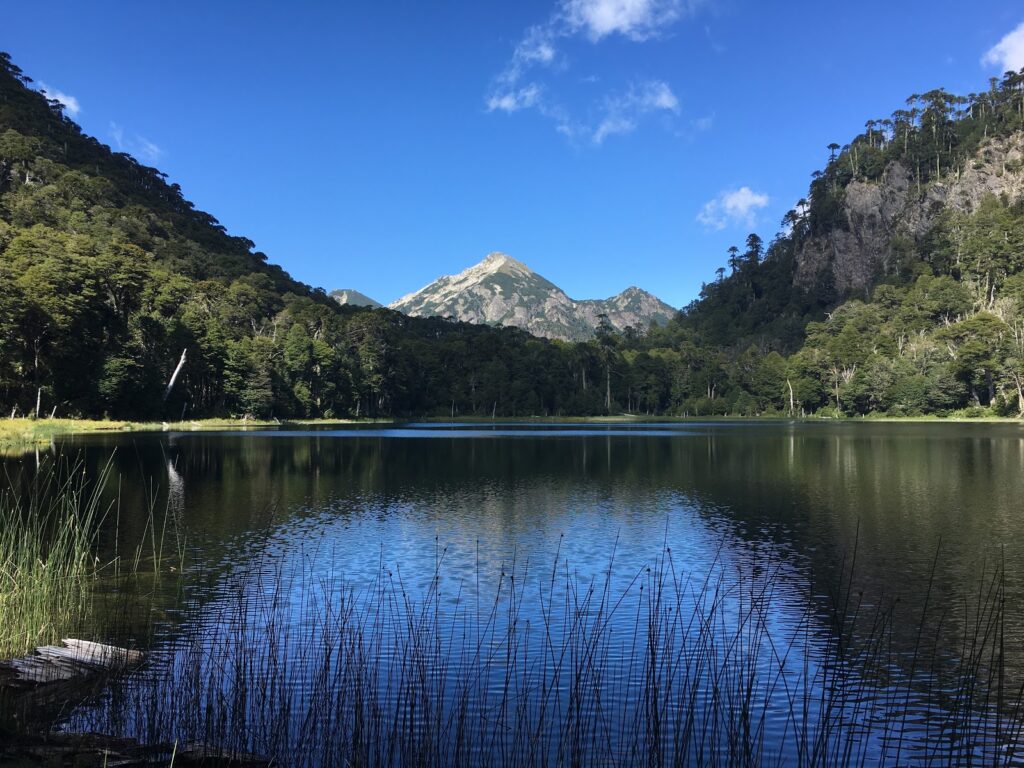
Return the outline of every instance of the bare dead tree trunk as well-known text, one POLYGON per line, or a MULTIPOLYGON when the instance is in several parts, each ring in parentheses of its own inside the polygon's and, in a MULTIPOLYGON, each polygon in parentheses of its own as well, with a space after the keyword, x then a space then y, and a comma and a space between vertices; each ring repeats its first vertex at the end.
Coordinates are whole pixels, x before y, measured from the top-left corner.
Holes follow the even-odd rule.
POLYGON ((37 390, 37 396, 35 410, 35 418, 38 419, 40 418, 41 404, 41 397, 42 387, 38 385, 37 390))
POLYGON ((610 391, 610 365, 608 365, 606 371, 606 410, 610 415, 611 411, 610 408, 611 404, 610 391))
POLYGON ((834 395, 836 402, 836 418, 842 413, 842 408, 840 394, 840 387, 841 373, 834 365, 831 371, 833 376, 834 388, 834 395))
POLYGON ((794 391, 791 382, 788 377, 786 381, 788 387, 789 393, 789 414, 792 418, 795 414, 794 391))
POLYGON ((164 394, 163 397, 163 402, 166 402, 169 397, 186 361, 187 348, 182 350, 183 351, 180 359, 170 379, 164 394))

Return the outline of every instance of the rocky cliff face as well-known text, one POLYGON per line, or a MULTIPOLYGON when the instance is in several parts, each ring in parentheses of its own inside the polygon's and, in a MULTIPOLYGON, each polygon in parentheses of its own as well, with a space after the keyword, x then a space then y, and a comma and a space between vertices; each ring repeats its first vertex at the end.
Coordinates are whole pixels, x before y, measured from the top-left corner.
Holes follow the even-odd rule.
POLYGON ((649 293, 633 287, 607 300, 574 301, 561 289, 520 262, 502 253, 492 253, 478 264, 456 275, 442 277, 417 292, 408 295, 391 304, 390 308, 417 317, 441 316, 474 323, 519 327, 538 336, 576 341, 592 338, 600 320, 599 315, 606 314, 612 325, 619 330, 638 326, 645 330, 652 321, 666 323, 676 311, 649 293))
POLYGON ((959 173, 950 173, 940 181, 930 183, 919 191, 911 171, 898 163, 890 164, 879 181, 853 181, 846 187, 843 212, 847 228, 834 230, 826 237, 810 239, 804 243, 797 258, 796 284, 811 287, 830 272, 839 295, 846 296, 868 291, 880 275, 887 273, 894 264, 894 248, 903 238, 917 243, 927 234, 940 214, 948 208, 969 213, 976 209, 981 200, 988 194, 1005 195, 1012 201, 1024 197, 1024 131, 1009 137, 989 140, 959 173))

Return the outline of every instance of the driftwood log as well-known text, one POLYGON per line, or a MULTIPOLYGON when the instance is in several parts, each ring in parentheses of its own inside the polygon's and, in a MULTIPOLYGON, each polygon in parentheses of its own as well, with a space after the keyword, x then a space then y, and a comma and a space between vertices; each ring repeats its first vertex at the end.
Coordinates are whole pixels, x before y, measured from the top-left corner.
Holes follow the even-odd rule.
POLYGON ((134 740, 94 734, 51 733, 43 735, 20 737, 16 742, 0 745, 0 760, 18 760, 18 765, 35 765, 44 766, 63 765, 102 768, 141 768, 145 766, 168 766, 173 758, 175 768, 191 768, 196 765, 211 768, 266 768, 274 764, 264 758, 249 754, 217 749, 203 744, 177 745, 171 744, 143 745, 134 740))
MULTIPOLYGON (((105 767, 167 766, 172 755, 176 766, 237 766, 241 768, 261 768, 272 764, 265 758, 201 743, 175 744, 141 744, 135 740, 100 734, 84 734, 48 732, 48 725, 38 730, 18 731, 6 734, 0 722, 0 765, 14 759, 21 765, 64 765, 105 767)), ((22 691, 20 695, 45 696, 49 691, 66 703, 70 690, 82 691, 83 687, 101 680, 103 672, 116 672, 138 666, 145 658, 140 651, 71 638, 62 640, 62 646, 42 646, 27 656, 0 663, 0 683, 22 691)))
POLYGON ((141 652, 78 639, 63 639, 63 646, 44 646, 37 648, 33 654, 1 663, 8 671, 8 682, 13 685, 32 686, 68 681, 106 671, 119 669, 138 665, 144 659, 141 652))

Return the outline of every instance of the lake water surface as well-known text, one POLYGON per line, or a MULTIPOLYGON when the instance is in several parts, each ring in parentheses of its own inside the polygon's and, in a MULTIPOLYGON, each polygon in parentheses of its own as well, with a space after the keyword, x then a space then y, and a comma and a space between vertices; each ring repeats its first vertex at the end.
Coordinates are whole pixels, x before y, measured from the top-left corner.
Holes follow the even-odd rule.
MULTIPOLYGON (((83 459, 89 474, 111 465, 108 493, 120 500, 105 542, 152 539, 146 509, 156 506, 167 551, 184 552, 182 564, 145 589, 120 586, 146 620, 123 627, 119 639, 146 647, 150 663, 59 715, 67 730, 106 730, 154 741, 201 741, 285 759, 282 764, 384 763, 798 765, 1017 764, 1018 699, 1024 679, 1024 425, 762 422, 642 424, 411 424, 298 431, 92 435, 67 439, 53 450, 83 459), (964 678, 999 682, 970 689, 964 678)), ((6 459, 7 473, 33 473, 37 458, 6 459)))

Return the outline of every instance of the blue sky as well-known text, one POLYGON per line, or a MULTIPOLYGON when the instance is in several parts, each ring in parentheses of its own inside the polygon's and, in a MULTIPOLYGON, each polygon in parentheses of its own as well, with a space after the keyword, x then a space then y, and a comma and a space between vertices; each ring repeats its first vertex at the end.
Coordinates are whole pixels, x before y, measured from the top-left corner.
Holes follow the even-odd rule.
POLYGON ((931 0, 879 4, 721 0, 559 0, 339 3, 179 2, 54 2, 6 4, 0 45, 28 75, 64 100, 85 131, 166 171, 190 199, 306 283, 358 289, 386 303, 500 249, 525 262, 578 298, 607 297, 634 283, 678 306, 690 301, 750 230, 769 240, 826 156, 828 142, 846 143, 869 118, 888 116, 910 94, 940 86, 961 93, 979 90, 1008 64, 1024 65, 1024 6, 1014 2, 931 0))

